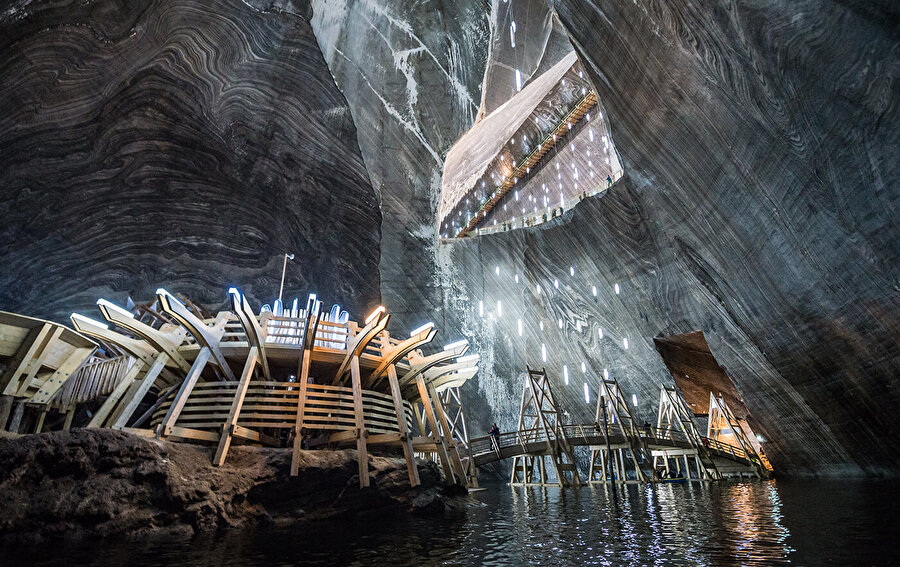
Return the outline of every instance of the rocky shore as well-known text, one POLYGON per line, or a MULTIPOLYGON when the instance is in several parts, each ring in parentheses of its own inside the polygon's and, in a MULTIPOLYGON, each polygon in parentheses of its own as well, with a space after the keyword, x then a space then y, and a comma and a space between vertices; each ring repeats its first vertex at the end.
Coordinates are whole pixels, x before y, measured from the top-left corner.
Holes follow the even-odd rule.
POLYGON ((114 536, 137 538, 160 534, 190 534, 251 525, 317 521, 364 514, 377 515, 412 513, 439 514, 462 507, 456 492, 445 488, 435 463, 419 462, 422 486, 411 489, 402 459, 369 456, 372 487, 359 489, 355 450, 303 451, 298 478, 289 477, 290 450, 233 446, 224 467, 210 465, 211 448, 142 438, 128 433, 102 429, 74 429, 69 431, 0 439, 0 498, 3 502, 3 513, 0 517, 0 541, 38 541, 55 537, 114 536))

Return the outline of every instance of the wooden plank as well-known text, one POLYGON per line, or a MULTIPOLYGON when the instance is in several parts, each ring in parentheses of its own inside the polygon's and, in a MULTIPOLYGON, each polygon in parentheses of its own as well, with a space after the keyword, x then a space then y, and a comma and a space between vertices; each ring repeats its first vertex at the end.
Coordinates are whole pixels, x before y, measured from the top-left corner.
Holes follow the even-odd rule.
POLYGON ((399 434, 402 439, 402 446, 410 480, 410 485, 413 487, 420 485, 420 479, 414 457, 412 443, 412 437, 407 427, 404 408, 395 366, 392 364, 388 369, 388 379, 395 410, 399 430, 399 434))
POLYGON ((310 386, 308 383, 309 379, 309 369, 311 358, 311 350, 306 350, 303 354, 298 374, 299 384, 299 391, 295 419, 290 476, 297 476, 299 472, 299 454, 302 444, 302 430, 305 417, 305 413, 307 397, 307 392, 310 386))
POLYGON ((260 356, 258 347, 251 348, 245 363, 234 398, 230 408, 228 416, 223 426, 223 431, 213 461, 214 466, 220 466, 224 463, 239 416, 250 381, 260 356))
POLYGON ((366 437, 365 420, 363 407, 361 377, 358 356, 353 356, 351 360, 350 369, 356 420, 356 426, 359 432, 356 443, 357 447, 360 484, 360 488, 365 488, 369 486, 370 482, 368 470, 368 455, 366 443, 366 437))
POLYGON ((457 481, 454 475, 446 449, 441 436, 440 436, 436 418, 430 401, 426 385, 422 376, 418 375, 416 378, 416 382, 427 420, 432 432, 432 436, 437 447, 437 451, 448 484, 456 484, 457 481))
POLYGON ((140 384, 136 391, 128 400, 122 400, 126 403, 112 425, 112 429, 123 429, 135 410, 138 406, 165 366, 169 359, 167 353, 161 352, 157 357, 152 365, 144 375, 140 384))
POLYGON ((136 360, 128 372, 123 378, 101 406, 101 407, 92 417, 86 427, 91 428, 97 428, 102 427, 105 420, 110 414, 135 378, 145 367, 142 361, 136 360))
POLYGON ((171 435, 176 422, 203 370, 210 358, 211 352, 209 348, 203 346, 198 354, 179 390, 168 412, 161 425, 160 431, 162 436, 166 436, 171 435))
POLYGON ((18 385, 18 378, 25 370, 43 343, 45 338, 50 332, 53 325, 46 323, 41 326, 31 329, 17 351, 15 357, 7 364, 7 369, 0 378, 0 387, 3 395, 13 395, 18 385))
POLYGON ((177 426, 172 426, 170 430, 169 436, 187 439, 191 439, 203 441, 216 442, 219 440, 219 434, 213 432, 190 428, 177 426))
POLYGON ((432 383, 427 383, 427 387, 431 400, 433 401, 435 412, 440 422, 444 438, 444 442, 447 447, 447 451, 451 466, 461 482, 465 484, 466 480, 465 471, 458 453, 455 441, 452 436, 452 432, 440 399, 432 383))
POLYGON ((47 412, 49 409, 46 405, 40 412, 37 422, 35 426, 34 433, 37 434, 41 433, 47 412))
POLYGON ((27 392, 38 371, 44 363, 50 351, 50 347, 59 337, 62 333, 64 327, 53 325, 54 329, 48 338, 45 340, 36 357, 33 358, 28 365, 28 371, 21 383, 21 385, 15 395, 18 397, 27 397, 27 392))
POLYGON ((74 350, 71 353, 54 372, 47 377, 42 383, 38 385, 38 391, 32 396, 30 402, 35 403, 44 404, 49 402, 53 396, 94 351, 96 347, 82 347, 74 350))

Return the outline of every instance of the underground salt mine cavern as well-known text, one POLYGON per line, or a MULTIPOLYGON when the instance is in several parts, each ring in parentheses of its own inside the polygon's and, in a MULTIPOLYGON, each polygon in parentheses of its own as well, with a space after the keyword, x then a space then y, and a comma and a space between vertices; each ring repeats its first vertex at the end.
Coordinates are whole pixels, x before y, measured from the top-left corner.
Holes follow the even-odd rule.
POLYGON ((8 1, 0 17, 0 565, 896 565, 900 466, 900 5, 895 0, 738 1, 582 0, 279 0, 57 1, 8 1))

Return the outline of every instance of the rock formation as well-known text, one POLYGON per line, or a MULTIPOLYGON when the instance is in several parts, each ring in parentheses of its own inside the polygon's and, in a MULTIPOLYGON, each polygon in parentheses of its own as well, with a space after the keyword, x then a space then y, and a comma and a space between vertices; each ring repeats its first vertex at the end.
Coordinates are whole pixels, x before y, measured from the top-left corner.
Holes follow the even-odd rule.
POLYGON ((0 440, 0 491, 4 496, 4 513, 0 523, 0 540, 38 540, 51 537, 75 537, 87 535, 142 537, 154 534, 199 533, 227 527, 320 520, 364 513, 384 514, 411 511, 422 513, 441 513, 457 502, 444 496, 437 465, 430 462, 419 466, 422 486, 410 490, 404 459, 369 457, 374 487, 359 490, 355 451, 303 451, 299 477, 289 477, 290 450, 234 447, 225 466, 212 467, 209 450, 193 445, 148 440, 123 432, 95 429, 75 429, 70 432, 57 432, 0 440))

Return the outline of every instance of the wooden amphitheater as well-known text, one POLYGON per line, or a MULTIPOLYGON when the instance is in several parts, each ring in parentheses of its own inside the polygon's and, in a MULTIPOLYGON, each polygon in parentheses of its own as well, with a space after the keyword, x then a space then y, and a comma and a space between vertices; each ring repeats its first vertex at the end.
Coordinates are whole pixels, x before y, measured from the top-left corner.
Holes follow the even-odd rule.
POLYGON ((391 316, 380 306, 358 324, 337 306, 327 313, 315 295, 310 295, 304 307, 282 308, 280 301, 255 313, 239 290, 230 288, 231 309, 212 315, 190 301, 159 288, 154 302, 124 308, 102 299, 97 302, 103 321, 72 313, 72 329, 56 323, 0 311, 0 428, 13 433, 42 431, 48 412, 59 412, 63 430, 71 427, 80 403, 95 408, 86 426, 114 428, 149 437, 208 443, 216 447, 212 464, 222 466, 233 443, 292 448, 291 475, 297 475, 300 449, 355 447, 358 453, 360 487, 369 486, 368 454, 378 452, 404 454, 411 485, 419 485, 415 455, 438 460, 448 484, 477 485, 477 473, 468 442, 458 388, 477 373, 478 355, 465 355, 469 345, 464 339, 427 354, 422 350, 437 334, 432 322, 412 331, 407 338, 392 337, 386 328, 391 316))

